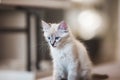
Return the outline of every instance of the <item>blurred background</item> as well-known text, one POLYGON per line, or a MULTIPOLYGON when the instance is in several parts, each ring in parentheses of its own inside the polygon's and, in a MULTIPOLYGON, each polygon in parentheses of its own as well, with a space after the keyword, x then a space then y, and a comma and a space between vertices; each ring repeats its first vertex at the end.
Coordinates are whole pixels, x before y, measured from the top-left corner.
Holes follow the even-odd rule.
POLYGON ((120 1, 118 0, 0 0, 0 80, 34 80, 44 78, 49 76, 52 75, 52 63, 51 61, 49 48, 45 40, 44 39, 41 24, 41 20, 43 20, 49 23, 58 23, 63 20, 65 20, 71 28, 72 32, 76 38, 84 43, 87 48, 88 52, 89 55, 92 61, 94 66, 95 66, 95 71, 101 71, 101 73, 112 73, 109 75, 113 76, 108 80, 119 80, 120 78, 118 74, 119 73, 120 73, 119 67, 120 69, 120 62, 119 64, 120 58, 120 14, 119 16, 120 10, 120 1))

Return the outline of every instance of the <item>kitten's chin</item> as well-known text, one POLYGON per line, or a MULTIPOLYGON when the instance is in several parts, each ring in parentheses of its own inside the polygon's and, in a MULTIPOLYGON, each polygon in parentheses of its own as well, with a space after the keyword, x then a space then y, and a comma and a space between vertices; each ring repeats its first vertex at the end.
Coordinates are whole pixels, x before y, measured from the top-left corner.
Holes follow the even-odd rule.
POLYGON ((55 45, 50 45, 54 48, 58 46, 55 45))
POLYGON ((53 48, 56 48, 58 46, 54 45, 49 45, 53 48))
POLYGON ((55 44, 53 45, 49 44, 50 47, 55 48, 59 48, 60 46, 60 44, 55 44))
POLYGON ((61 46, 57 44, 58 45, 51 45, 52 48, 59 48, 61 46))

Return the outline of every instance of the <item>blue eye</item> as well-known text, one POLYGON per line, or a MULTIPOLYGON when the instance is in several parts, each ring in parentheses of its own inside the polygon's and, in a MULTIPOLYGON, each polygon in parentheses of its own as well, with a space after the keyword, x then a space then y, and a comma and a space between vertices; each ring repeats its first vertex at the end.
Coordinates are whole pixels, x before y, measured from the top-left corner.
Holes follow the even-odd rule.
POLYGON ((56 40, 60 38, 61 37, 55 37, 56 40))
POLYGON ((47 38, 50 39, 50 37, 47 38))

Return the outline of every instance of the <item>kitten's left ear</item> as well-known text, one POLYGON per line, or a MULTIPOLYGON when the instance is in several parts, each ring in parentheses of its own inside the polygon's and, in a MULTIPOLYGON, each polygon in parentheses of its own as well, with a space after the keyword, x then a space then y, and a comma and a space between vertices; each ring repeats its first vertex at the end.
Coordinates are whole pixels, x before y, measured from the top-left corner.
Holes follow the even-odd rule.
POLYGON ((68 26, 65 21, 61 21, 59 26, 58 29, 58 30, 67 32, 68 30, 68 26))
POLYGON ((43 29, 43 31, 46 31, 50 29, 50 25, 46 22, 42 20, 41 22, 43 29))

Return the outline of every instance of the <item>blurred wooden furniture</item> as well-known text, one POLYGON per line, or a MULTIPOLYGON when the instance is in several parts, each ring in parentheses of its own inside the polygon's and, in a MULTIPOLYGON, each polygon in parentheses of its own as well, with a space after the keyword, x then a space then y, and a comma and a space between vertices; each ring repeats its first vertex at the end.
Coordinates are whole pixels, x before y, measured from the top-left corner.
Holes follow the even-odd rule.
POLYGON ((55 8, 59 9, 57 8, 63 9, 68 8, 70 6, 70 2, 66 0, 0 0, 1 5, 15 6, 19 6, 32 7, 36 7, 41 8, 39 7, 48 8, 55 8))
MULTIPOLYGON (((11 14, 15 15, 14 14, 14 11, 20 11, 24 13, 25 14, 25 18, 26 19, 21 21, 23 22, 25 21, 25 29, 9 29, 11 30, 7 29, 0 29, 0 32, 4 33, 13 32, 11 33, 16 32, 23 32, 27 34, 26 37, 27 41, 26 39, 27 48, 26 46, 27 49, 25 55, 28 55, 26 56, 25 56, 26 64, 24 66, 26 67, 24 68, 31 72, 33 67, 38 69, 41 69, 39 68, 39 64, 41 57, 42 51, 41 51, 39 46, 38 45, 42 41, 39 36, 41 36, 42 35, 40 29, 41 31, 40 27, 41 26, 40 24, 40 20, 44 18, 45 13, 47 10, 49 15, 50 14, 52 13, 49 13, 50 9, 51 10, 55 13, 54 9, 55 10, 59 10, 58 11, 56 16, 59 16, 55 18, 57 19, 57 21, 60 16, 61 16, 59 9, 60 10, 62 10, 67 8, 71 5, 70 4, 68 1, 64 0, 0 0, 0 13, 4 14, 5 13, 1 13, 3 12, 7 13, 7 17, 6 14, 5 17, 1 18, 1 22, 0 27, 2 27, 3 22, 7 22, 4 24, 6 24, 5 26, 9 23, 14 23, 16 26, 16 22, 13 22, 15 21, 9 19, 8 17, 13 17, 10 15, 8 15, 7 11, 11 14), (37 46, 36 49, 33 49, 37 52, 32 52, 33 46, 32 48, 33 42, 32 44, 33 40, 31 39, 35 39, 35 43, 37 46), (33 28, 30 26, 36 26, 34 27, 35 31, 35 36, 36 37, 32 38, 33 33, 32 32, 33 28), (2 20, 4 19, 8 19, 8 21, 2 20), (34 53, 35 57, 35 59, 32 54, 34 53), (33 61, 33 57, 34 59, 36 61, 33 61), (31 23, 33 22, 34 24, 31 23), (33 64, 34 66, 32 66, 33 64)), ((20 17, 18 14, 16 17, 20 17)), ((9 27, 11 28, 11 26, 9 27)), ((4 26, 3 28, 5 28, 4 26)))

